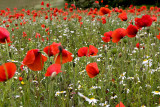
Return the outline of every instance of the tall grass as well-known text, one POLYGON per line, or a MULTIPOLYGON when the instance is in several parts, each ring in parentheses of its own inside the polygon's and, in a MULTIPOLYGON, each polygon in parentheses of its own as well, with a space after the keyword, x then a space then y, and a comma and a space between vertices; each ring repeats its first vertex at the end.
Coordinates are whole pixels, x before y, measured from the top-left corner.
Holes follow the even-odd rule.
MULTIPOLYGON (((17 19, 13 19, 12 22, 0 23, 1 27, 9 25, 8 29, 12 41, 11 46, 7 46, 4 44, 0 44, 0 63, 13 62, 17 65, 17 72, 13 78, 3 83, 0 83, 0 107, 11 106, 15 107, 19 106, 34 107, 41 106, 39 107, 68 106, 94 106, 109 105, 112 107, 116 105, 121 101, 127 107, 139 107, 143 105, 150 107, 154 107, 159 105, 159 96, 151 93, 155 91, 160 91, 159 64, 160 57, 159 56, 159 40, 155 37, 159 33, 158 29, 159 25, 159 17, 157 14, 158 22, 153 22, 151 27, 140 29, 135 38, 129 38, 126 36, 117 44, 111 42, 107 43, 104 43, 101 38, 105 32, 112 31, 118 28, 127 28, 131 19, 134 23, 134 17, 140 17, 145 14, 155 14, 153 13, 145 13, 148 11, 142 11, 140 15, 129 13, 127 14, 128 18, 127 21, 121 21, 118 17, 118 13, 114 12, 111 13, 110 17, 105 16, 106 18, 106 24, 102 24, 101 20, 99 21, 96 19, 101 19, 101 16, 96 15, 94 19, 86 12, 82 10, 79 13, 76 9, 72 12, 66 11, 70 14, 63 16, 63 13, 56 12, 57 16, 52 16, 52 20, 44 18, 47 14, 49 16, 54 11, 48 11, 46 8, 45 12, 35 18, 36 21, 33 21, 33 15, 27 15, 25 12, 19 11, 25 15, 17 19), (33 49, 40 49, 43 54, 47 56, 42 50, 52 42, 61 43, 65 49, 71 52, 74 56, 73 61, 62 65, 62 73, 59 74, 53 79, 44 76, 48 67, 53 63, 54 63, 53 56, 46 62, 42 71, 33 71, 25 66, 23 71, 20 70, 21 63, 26 55, 27 51, 33 49), (89 45, 93 45, 98 48, 99 51, 97 56, 93 57, 78 57, 77 54, 78 49, 82 47, 88 47, 89 45), (85 69, 86 65, 92 62, 97 62, 100 73, 94 78, 89 78, 85 69), (83 23, 81 27, 77 17, 77 14, 82 17, 81 23, 82 21, 83 23), (141 43, 141 48, 136 48, 136 43, 141 43), (18 77, 23 77, 23 82, 18 80, 18 77), (36 33, 38 33, 42 36, 35 38, 36 33), (27 37, 23 37, 23 32, 27 33, 27 37), (67 16, 67 21, 62 19, 67 16), (44 30, 49 27, 49 32, 44 30), (92 102, 94 98, 98 102, 92 102), (40 27, 45 24, 45 28, 40 27), (22 21, 23 25, 19 25, 22 21), (14 25, 18 23, 18 27, 14 25), (86 100, 86 97, 91 100, 86 100), (84 96, 80 97, 82 93, 84 96), (49 40, 46 40, 48 36, 49 40)), ((2 15, 0 18, 2 20, 6 20, 9 18, 2 15)), ((38 11, 35 12, 39 14, 38 11)))

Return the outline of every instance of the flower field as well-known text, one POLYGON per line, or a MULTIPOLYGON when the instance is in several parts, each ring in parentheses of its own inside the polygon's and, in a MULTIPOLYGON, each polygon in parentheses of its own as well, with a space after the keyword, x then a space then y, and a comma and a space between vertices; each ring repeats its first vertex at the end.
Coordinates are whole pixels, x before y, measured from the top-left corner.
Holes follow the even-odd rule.
POLYGON ((126 9, 118 8, 109 8, 108 5, 99 9, 95 8, 92 8, 84 10, 77 8, 74 4, 68 5, 66 2, 64 9, 52 8, 50 3, 42 1, 40 10, 34 10, 23 9, 19 10, 16 8, 12 9, 8 8, 4 10, 0 10, 0 91, 0 107, 65 107, 88 107, 92 106, 113 107, 156 107, 160 106, 160 45, 160 7, 153 7, 147 8, 146 6, 136 7, 132 5, 126 9))

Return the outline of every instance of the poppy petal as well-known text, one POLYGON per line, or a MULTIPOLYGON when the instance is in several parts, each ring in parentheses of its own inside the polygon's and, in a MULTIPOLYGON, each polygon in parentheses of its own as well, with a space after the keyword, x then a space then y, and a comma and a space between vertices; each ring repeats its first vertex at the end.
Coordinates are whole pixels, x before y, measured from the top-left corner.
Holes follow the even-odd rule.
POLYGON ((36 55, 36 57, 33 63, 31 64, 27 64, 27 65, 31 70, 35 71, 39 71, 43 69, 44 63, 44 59, 42 57, 41 53, 38 53, 38 55, 36 55))
POLYGON ((35 55, 33 49, 29 51, 28 50, 27 54, 24 59, 23 62, 24 65, 31 64, 33 63, 35 59, 35 55))
POLYGON ((98 73, 99 75, 99 70, 96 62, 92 62, 94 63, 91 63, 86 66, 86 70, 89 77, 92 78, 96 76, 98 73))
POLYGON ((47 61, 47 57, 43 55, 42 54, 43 61, 46 62, 47 61))
POLYGON ((62 72, 61 69, 61 65, 59 64, 53 64, 51 65, 47 68, 47 71, 45 75, 47 78, 47 76, 51 76, 53 72, 56 72, 57 75, 58 73, 62 72))
POLYGON ((79 49, 78 52, 78 57, 87 56, 88 54, 88 47, 83 47, 79 49))
POLYGON ((98 49, 92 45, 90 45, 89 48, 89 55, 93 56, 97 55, 98 51, 98 49))
POLYGON ((117 107, 125 107, 125 106, 121 101, 120 103, 115 106, 117 107))
POLYGON ((59 53, 59 55, 53 59, 55 59, 55 62, 56 64, 63 64, 68 62, 71 62, 73 58, 71 55, 72 55, 72 53, 70 53, 70 52, 64 49, 62 50, 62 53, 59 53), (62 59, 61 58, 62 57, 62 59), (61 61, 62 60, 62 61, 61 61))
POLYGON ((14 63, 11 62, 6 63, 0 66, 0 80, 1 82, 6 81, 8 79, 12 78, 14 75, 16 71, 16 65, 14 63), (6 71, 7 71, 8 78, 6 77, 6 71), (7 70, 5 71, 5 70, 7 70))

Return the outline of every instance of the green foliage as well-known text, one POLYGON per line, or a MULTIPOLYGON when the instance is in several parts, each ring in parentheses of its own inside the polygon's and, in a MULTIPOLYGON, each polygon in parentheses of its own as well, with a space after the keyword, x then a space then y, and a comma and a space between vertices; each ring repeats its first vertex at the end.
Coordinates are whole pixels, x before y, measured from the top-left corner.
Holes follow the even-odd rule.
MULTIPOLYGON (((112 7, 119 7, 117 6, 127 7, 132 4, 133 5, 158 5, 156 6, 160 5, 160 1, 158 4, 158 0, 103 0, 103 3, 101 3, 101 0, 98 0, 97 1, 99 1, 99 5, 102 6, 108 5, 112 7)), ((64 0, 69 3, 75 3, 77 7, 86 8, 94 7, 98 7, 100 6, 96 6, 98 5, 93 2, 96 1, 97 0, 64 0)))

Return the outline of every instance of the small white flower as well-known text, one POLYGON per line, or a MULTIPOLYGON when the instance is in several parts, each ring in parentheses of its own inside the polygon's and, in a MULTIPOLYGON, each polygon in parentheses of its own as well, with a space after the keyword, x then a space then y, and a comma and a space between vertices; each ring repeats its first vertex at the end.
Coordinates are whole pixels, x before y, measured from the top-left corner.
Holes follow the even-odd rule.
POLYGON ((98 100, 94 98, 89 98, 83 95, 82 93, 78 92, 78 95, 83 98, 90 103, 89 104, 93 103, 92 104, 92 105, 96 103, 97 103, 98 100))
POLYGON ((21 96, 19 95, 15 95, 15 98, 19 98, 21 96))
POLYGON ((74 31, 69 31, 72 33, 74 33, 74 31))
POLYGON ((80 85, 78 85, 78 90, 81 90, 82 86, 80 85))
POLYGON ((153 91, 152 93, 155 95, 160 95, 160 92, 158 91, 153 91))
POLYGON ((6 60, 9 62, 17 62, 19 61, 13 60, 6 60))
POLYGON ((148 61, 146 58, 145 61, 144 59, 142 63, 144 66, 148 66, 151 67, 152 65, 152 59, 148 59, 148 61))
POLYGON ((117 97, 117 95, 113 96, 111 96, 111 99, 116 99, 117 97))
POLYGON ((93 104, 97 103, 98 100, 94 98, 90 98, 90 99, 85 100, 89 102, 89 104, 92 103, 93 104))
POLYGON ((66 93, 66 91, 57 91, 55 95, 55 96, 59 96, 59 94, 66 93))
POLYGON ((106 103, 99 103, 99 105, 105 107, 109 107, 111 105, 107 105, 107 101, 104 102, 106 103))
POLYGON ((101 87, 99 86, 93 86, 89 89, 93 90, 91 89, 99 89, 97 88, 101 89, 101 87))
POLYGON ((97 60, 99 63, 100 59, 100 58, 98 58, 97 60))

